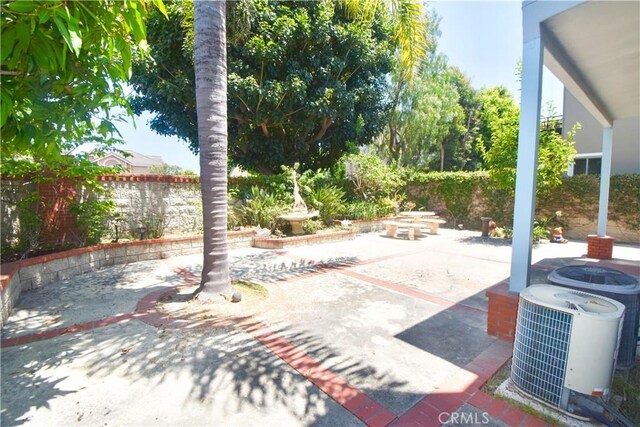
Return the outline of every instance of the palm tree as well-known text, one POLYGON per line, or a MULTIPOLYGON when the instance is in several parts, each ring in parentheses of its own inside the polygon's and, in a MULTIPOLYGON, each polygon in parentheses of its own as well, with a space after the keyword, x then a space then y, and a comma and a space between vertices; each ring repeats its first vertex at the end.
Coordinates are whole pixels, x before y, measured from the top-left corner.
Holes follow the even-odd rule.
MULTIPOLYGON (((194 60, 196 87, 196 98, 200 155, 200 172, 203 210, 204 254, 201 284, 198 290, 198 298, 208 300, 220 299, 222 295, 229 295, 232 291, 229 275, 227 232, 227 101, 226 30, 225 1, 194 1, 194 60)), ((341 3, 358 19, 373 19, 378 7, 386 7, 393 21, 398 48, 400 67, 410 80, 414 69, 426 54, 426 21, 420 0, 346 0, 341 3)))
POLYGON ((198 132, 200 155, 200 178, 202 195, 204 254, 201 284, 198 291, 198 298, 205 300, 220 300, 222 295, 229 295, 232 291, 229 273, 227 231, 227 65, 226 54, 225 1, 194 1, 194 59, 198 132))
POLYGON ((341 3, 352 17, 361 20, 374 20, 379 10, 385 12, 389 17, 394 30, 394 37, 397 43, 398 71, 403 81, 412 81, 415 71, 422 61, 427 56, 429 43, 427 27, 428 22, 423 3, 419 0, 342 0, 341 3))

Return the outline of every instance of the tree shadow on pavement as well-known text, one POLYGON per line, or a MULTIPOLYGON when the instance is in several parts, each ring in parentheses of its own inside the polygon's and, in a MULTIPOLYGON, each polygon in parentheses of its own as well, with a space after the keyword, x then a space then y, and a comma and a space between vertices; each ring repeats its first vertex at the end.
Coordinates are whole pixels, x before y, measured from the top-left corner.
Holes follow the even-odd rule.
MULTIPOLYGON (((254 280, 266 283, 270 283, 287 280, 310 274, 353 265, 360 261, 358 257, 352 256, 345 256, 325 259, 319 262, 314 260, 284 258, 273 252, 265 252, 257 254, 252 254, 230 259, 230 274, 233 280, 254 280)), ((198 264, 185 267, 187 271, 196 276, 199 277, 202 268, 202 264, 198 264)))
MULTIPOLYGON (((247 419, 238 416, 254 417, 251 424, 260 423, 260 417, 273 413, 287 413, 282 421, 292 420, 305 425, 360 425, 358 420, 267 348, 243 328, 230 324, 227 319, 214 317, 186 319, 191 326, 177 329, 153 327, 134 320, 78 334, 69 334, 53 339, 2 349, 2 425, 19 425, 30 420, 38 424, 43 422, 37 409, 54 408, 58 415, 44 422, 69 424, 82 420, 88 424, 118 423, 110 414, 123 413, 123 408, 117 406, 124 399, 139 409, 133 418, 128 418, 130 424, 153 423, 153 414, 158 411, 152 402, 160 394, 170 391, 174 413, 186 412, 184 418, 166 419, 161 424, 190 420, 187 411, 192 413, 194 422, 202 421, 198 414, 216 414, 207 419, 208 425, 218 425, 231 419, 243 424, 247 419), (126 381, 126 387, 111 390, 107 384, 126 381), (119 396, 113 399, 95 396, 119 396), (102 406, 96 409, 98 400, 102 406)), ((342 365, 337 373, 355 383, 373 378, 385 392, 403 394, 400 390, 404 383, 393 380, 363 360, 350 360, 349 365, 342 365)), ((326 339, 309 333, 281 329, 273 331, 306 351, 321 364, 340 355, 326 343, 326 339)))

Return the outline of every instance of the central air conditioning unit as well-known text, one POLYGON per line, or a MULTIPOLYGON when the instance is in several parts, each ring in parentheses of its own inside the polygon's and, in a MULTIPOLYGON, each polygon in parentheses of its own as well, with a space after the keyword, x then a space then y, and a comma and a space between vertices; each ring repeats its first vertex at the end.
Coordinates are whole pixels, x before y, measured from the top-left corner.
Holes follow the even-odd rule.
POLYGON ((600 396, 606 401, 609 395, 617 354, 625 306, 609 298, 551 285, 533 285, 522 291, 520 297, 513 353, 511 379, 516 386, 527 395, 575 416, 589 416, 576 402, 584 401, 585 396, 600 396))

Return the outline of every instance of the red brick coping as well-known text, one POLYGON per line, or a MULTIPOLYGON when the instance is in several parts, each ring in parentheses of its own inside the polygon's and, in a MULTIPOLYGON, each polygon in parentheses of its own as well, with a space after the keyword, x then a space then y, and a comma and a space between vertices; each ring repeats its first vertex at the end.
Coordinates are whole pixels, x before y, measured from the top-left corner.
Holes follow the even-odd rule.
POLYGON ((108 175, 100 176, 97 180, 104 182, 110 181, 131 182, 156 182, 179 183, 192 183, 196 184, 200 182, 199 176, 184 175, 184 176, 169 175, 125 174, 119 174, 117 175, 108 175))

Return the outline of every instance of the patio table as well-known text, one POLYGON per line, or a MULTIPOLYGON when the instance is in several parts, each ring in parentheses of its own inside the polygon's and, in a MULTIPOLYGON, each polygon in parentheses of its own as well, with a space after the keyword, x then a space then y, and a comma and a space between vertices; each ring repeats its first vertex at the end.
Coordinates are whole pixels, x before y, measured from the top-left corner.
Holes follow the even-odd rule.
POLYGON ((417 221, 422 218, 426 218, 435 216, 435 212, 427 211, 405 211, 400 213, 401 216, 405 216, 411 218, 414 222, 417 221))

